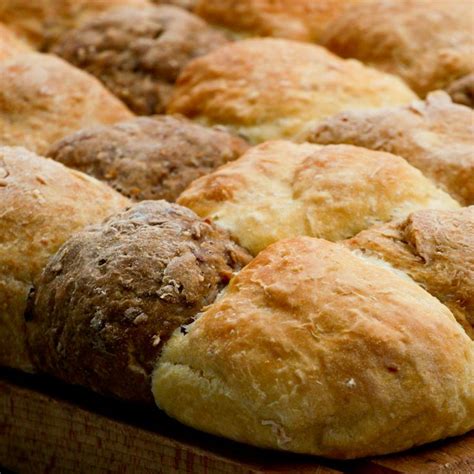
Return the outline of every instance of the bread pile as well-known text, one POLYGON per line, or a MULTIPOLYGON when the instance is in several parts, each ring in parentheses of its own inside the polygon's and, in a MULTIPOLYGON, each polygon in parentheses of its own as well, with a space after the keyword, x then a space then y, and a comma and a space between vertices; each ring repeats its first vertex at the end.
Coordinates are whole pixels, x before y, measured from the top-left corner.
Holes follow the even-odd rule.
POLYGON ((472 9, 468 0, 425 2, 413 0, 229 1, 63 0, 5 0, 0 7, 0 366, 51 375, 110 397, 158 407, 181 422, 201 430, 256 446, 344 459, 396 452, 474 430, 474 146, 472 9))

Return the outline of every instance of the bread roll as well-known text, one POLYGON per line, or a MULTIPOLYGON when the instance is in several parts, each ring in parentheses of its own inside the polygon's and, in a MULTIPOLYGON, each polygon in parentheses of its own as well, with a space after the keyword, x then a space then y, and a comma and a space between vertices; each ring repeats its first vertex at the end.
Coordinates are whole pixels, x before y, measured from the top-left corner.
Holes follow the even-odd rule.
POLYGON ((195 181, 178 199, 179 203, 189 207, 202 217, 209 218, 230 232, 251 253, 256 254, 270 244, 284 238, 300 235, 319 237, 334 241, 350 237, 362 230, 376 224, 407 216, 412 211, 424 208, 454 209, 459 207, 456 201, 437 188, 417 170, 401 158, 390 154, 347 145, 320 146, 309 144, 295 144, 283 141, 265 143, 251 149, 239 159, 224 166, 214 172, 195 181))
POLYGON ((50 148, 46 155, 72 168, 77 169, 108 183, 119 192, 135 200, 154 199, 163 199, 174 201, 185 188, 195 179, 212 171, 219 166, 240 156, 248 147, 245 141, 222 130, 204 127, 179 117, 165 116, 158 116, 152 118, 142 117, 110 126, 99 126, 82 130, 64 138, 50 148))
POLYGON ((197 0, 194 11, 210 22, 229 29, 239 34, 248 35, 280 37, 303 41, 317 41, 329 21, 337 17, 346 8, 358 0, 263 0, 197 0))
POLYGON ((474 205, 454 211, 424 210, 415 212, 402 221, 388 224, 361 232, 353 238, 345 242, 348 247, 367 257, 387 264, 396 270, 402 271, 450 308, 459 323, 463 325, 468 335, 474 340, 474 205))
POLYGON ((454 80, 474 71, 473 4, 471 0, 441 0, 431 1, 409 0, 385 0, 374 2, 358 1, 331 22, 321 38, 321 43, 328 48, 341 56, 355 58, 384 71, 401 76, 415 92, 424 97, 429 91, 445 88, 454 80))
POLYGON ((149 4, 147 0, 1 0, 0 5, 0 21, 4 22, 20 36, 38 49, 45 50, 64 32, 79 25, 91 17, 111 8, 124 5, 145 6, 149 4))
POLYGON ((456 80, 451 83, 446 89, 446 91, 451 97, 454 102, 474 108, 474 73, 471 73, 456 80))
POLYGON ((301 133, 312 124, 343 110, 358 108, 373 108, 410 103, 416 96, 397 78, 368 68, 355 61, 344 61, 319 46, 292 41, 267 38, 247 40, 231 43, 189 63, 184 69, 178 79, 176 88, 168 108, 171 113, 180 113, 206 124, 221 124, 226 125, 255 143, 277 138, 291 138, 301 133))
POLYGON ((104 85, 138 114, 149 115, 163 112, 168 101, 175 81, 181 69, 192 59, 202 55, 228 41, 223 34, 209 27, 204 21, 192 14, 173 6, 155 6, 147 7, 127 7, 114 9, 92 19, 80 27, 64 35, 53 50, 57 54, 78 67, 85 70, 101 80, 104 85))
POLYGON ((80 384, 102 393, 134 401, 152 401, 150 386, 150 373, 163 345, 177 327, 188 322, 205 306, 211 303, 236 271, 249 261, 249 255, 230 240, 226 234, 200 219, 188 209, 161 201, 144 201, 96 226, 92 226, 72 237, 49 262, 38 286, 34 314, 28 326, 29 340, 37 367, 70 383, 80 384))
POLYGON ((40 154, 44 153, 52 143, 66 135, 83 127, 98 124, 110 124, 133 117, 132 113, 117 99, 113 96, 93 77, 73 67, 55 56, 34 53, 17 56, 11 60, 0 63, 0 144, 13 146, 20 145, 40 154))
POLYGON ((27 299, 48 259, 70 235, 79 230, 88 224, 100 221, 109 214, 120 209, 128 204, 128 200, 105 185, 81 173, 71 170, 52 160, 40 157, 22 148, 0 147, 0 353, 0 365, 32 371, 32 366, 25 341, 25 320, 29 315, 27 309, 27 299))
POLYGON ((6 27, 0 23, 0 62, 4 60, 19 54, 24 53, 29 51, 28 46, 22 41, 10 30, 6 27))
POLYGON ((279 241, 261 253, 235 277, 219 299, 194 322, 174 334, 166 346, 153 374, 153 391, 157 404, 170 415, 195 428, 258 446, 340 458, 351 458, 395 452, 445 437, 458 435, 474 428, 474 344, 446 307, 416 284, 355 256, 338 244, 306 237, 279 241))
POLYGON ((327 119, 310 132, 306 138, 312 142, 324 144, 345 143, 388 152, 402 156, 411 164, 420 170, 462 203, 474 204, 474 112, 466 107, 454 104, 444 92, 438 91, 429 95, 425 101, 418 101, 404 107, 390 108, 373 111, 364 110, 345 112, 327 119))

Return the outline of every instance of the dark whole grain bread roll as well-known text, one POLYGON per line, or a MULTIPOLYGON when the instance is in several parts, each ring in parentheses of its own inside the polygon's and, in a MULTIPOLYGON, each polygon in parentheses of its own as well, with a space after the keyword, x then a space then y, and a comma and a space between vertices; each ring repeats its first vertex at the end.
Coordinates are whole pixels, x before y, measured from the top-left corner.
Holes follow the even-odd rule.
POLYGON ((37 287, 32 319, 28 325, 30 347, 37 367, 70 383, 82 385, 104 394, 134 401, 151 402, 150 375, 154 364, 164 344, 176 328, 191 321, 203 308, 214 301, 218 294, 227 284, 235 271, 240 270, 250 259, 248 254, 228 238, 227 234, 201 219, 188 209, 162 201, 145 201, 73 236, 49 262, 37 287))
POLYGON ((150 115, 163 112, 171 94, 175 82, 182 68, 191 60, 206 53, 228 41, 224 35, 211 27, 202 19, 182 9, 169 5, 151 6, 145 7, 126 7, 114 9, 92 19, 80 27, 64 35, 52 51, 78 67, 85 70, 102 81, 105 86, 128 105, 131 110, 140 115, 150 115))
POLYGON ((83 129, 62 139, 51 147, 47 155, 71 168, 77 169, 106 182, 118 191, 134 200, 157 199, 175 200, 193 180, 211 172, 220 166, 239 157, 247 150, 248 146, 245 141, 221 129, 205 127, 183 118, 170 116, 157 116, 152 118, 140 117, 110 126, 100 126, 83 129))

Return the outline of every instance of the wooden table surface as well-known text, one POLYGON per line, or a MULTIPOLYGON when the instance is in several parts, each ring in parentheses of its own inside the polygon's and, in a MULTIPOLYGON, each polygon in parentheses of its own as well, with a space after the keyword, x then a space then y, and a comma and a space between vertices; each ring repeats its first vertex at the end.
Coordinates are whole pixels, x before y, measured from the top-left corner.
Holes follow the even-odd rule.
POLYGON ((1 368, 0 373, 0 466, 19 473, 61 473, 65 472, 98 473, 118 472, 127 473, 163 472, 208 473, 357 473, 381 474, 386 473, 463 473, 474 474, 474 432, 458 438, 436 443, 400 454, 356 461, 334 462, 314 457, 288 454, 253 448, 205 434, 183 426, 152 407, 141 407, 106 399, 76 387, 71 387, 45 377, 31 376, 1 368))

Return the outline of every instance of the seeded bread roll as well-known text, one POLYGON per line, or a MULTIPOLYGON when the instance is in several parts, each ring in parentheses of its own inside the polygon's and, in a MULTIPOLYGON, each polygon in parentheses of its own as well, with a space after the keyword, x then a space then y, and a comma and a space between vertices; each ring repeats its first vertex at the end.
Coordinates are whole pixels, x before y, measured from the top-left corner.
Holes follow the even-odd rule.
POLYGON ((221 297, 182 332, 177 330, 166 346, 153 374, 153 391, 157 405, 182 422, 199 429, 253 445, 338 458, 351 458, 395 452, 445 437, 459 435, 474 428, 474 344, 446 307, 419 286, 352 254, 338 244, 307 237, 279 241, 261 253, 234 278, 221 297))
POLYGON ((405 107, 390 108, 373 111, 361 110, 342 113, 328 119, 320 124, 305 137, 308 141, 322 144, 345 143, 388 152, 402 156, 411 164, 420 170, 463 204, 474 204, 474 112, 466 107, 454 104, 444 92, 438 91, 429 95, 425 101, 417 101, 405 107))
POLYGON ((47 155, 71 168, 77 169, 106 182, 119 192, 135 200, 154 199, 165 199, 173 202, 192 181, 222 165, 237 158, 245 152, 248 147, 245 141, 222 130, 204 127, 179 117, 165 116, 158 116, 151 118, 142 117, 110 126, 100 126, 79 131, 61 140, 50 148, 47 155))
POLYGON ((468 107, 474 108, 474 73, 471 73, 452 82, 446 89, 446 91, 451 97, 454 102, 464 105, 468 107))
POLYGON ((26 347, 25 320, 28 316, 27 301, 29 293, 34 287, 49 257, 75 232, 92 223, 100 221, 110 214, 128 205, 128 200, 105 185, 96 180, 53 161, 36 155, 22 148, 0 146, 0 365, 32 371, 33 367, 26 347))
POLYGON ((0 5, 0 21, 4 22, 20 36, 37 49, 46 50, 63 33, 78 26, 89 18, 102 12, 118 6, 131 5, 144 7, 150 4, 145 0, 1 0, 0 5))
POLYGON ((430 91, 445 88, 454 80, 474 71, 473 5, 471 0, 439 0, 426 2, 418 0, 386 0, 374 2, 359 1, 345 11, 329 24, 321 39, 321 44, 343 57, 355 58, 389 73, 396 74, 403 78, 413 90, 423 97, 430 91))
POLYGON ((323 146, 276 141, 265 143, 251 149, 240 158, 197 180, 179 197, 178 202, 190 208, 202 217, 209 218, 225 229, 252 253, 256 254, 270 244, 284 238, 300 235, 307 235, 335 241, 348 238, 373 225, 404 217, 414 210, 426 208, 455 209, 460 205, 400 157, 386 153, 348 145, 323 146))
POLYGON ((162 201, 144 201, 98 225, 90 227, 72 237, 49 262, 38 285, 33 318, 28 326, 29 341, 37 367, 70 383, 80 384, 102 393, 133 401, 151 401, 150 376, 154 364, 164 344, 176 328, 192 319, 202 308, 211 303, 237 270, 249 261, 249 255, 229 239, 226 233, 200 219, 190 210, 162 201))
POLYGON ((147 7, 127 7, 114 9, 92 19, 79 28, 74 30, 63 36, 53 51, 71 63, 95 76, 112 92, 129 106, 131 110, 141 115, 150 115, 163 112, 167 104, 180 70, 192 59, 202 55, 227 42, 223 34, 213 29, 197 16, 173 6, 153 6, 147 7))
POLYGON ((245 40, 231 43, 189 63, 180 75, 168 109, 169 113, 180 113, 205 124, 224 124, 255 143, 277 138, 293 138, 324 118, 347 109, 372 108, 410 103, 416 97, 400 79, 366 67, 356 61, 344 61, 319 46, 301 43, 294 41, 267 38, 245 40))
POLYGON ((345 242, 348 247, 406 274, 448 307, 473 340, 474 338, 474 205, 454 211, 427 210, 417 211, 402 221, 363 231, 353 238, 345 242))
POLYGON ((29 53, 0 63, 0 144, 13 146, 20 145, 40 154, 44 154, 51 144, 66 135, 83 127, 98 124, 110 124, 133 117, 132 113, 117 99, 111 94, 93 77, 75 68, 56 56, 33 53, 29 53))
POLYGON ((6 27, 0 23, 0 62, 6 59, 29 51, 29 47, 22 41, 10 30, 6 27))
POLYGON ((328 23, 339 15, 346 8, 358 0, 263 0, 197 0, 194 11, 210 22, 229 29, 238 34, 260 36, 272 36, 304 41, 317 41, 328 23))

